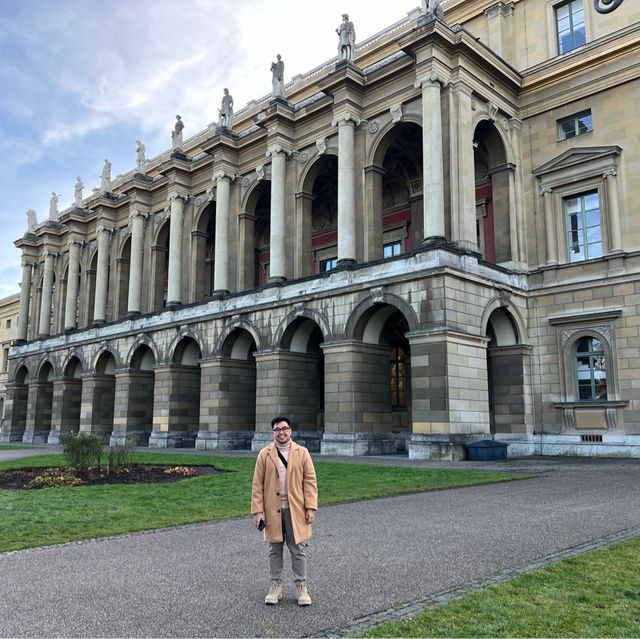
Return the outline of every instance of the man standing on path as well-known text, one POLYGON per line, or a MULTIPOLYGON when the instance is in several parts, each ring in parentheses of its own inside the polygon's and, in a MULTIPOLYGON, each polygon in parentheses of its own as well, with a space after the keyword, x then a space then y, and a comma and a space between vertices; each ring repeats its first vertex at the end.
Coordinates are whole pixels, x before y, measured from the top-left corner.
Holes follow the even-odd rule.
POLYGON ((265 604, 277 604, 283 596, 283 549, 285 541, 291 555, 292 570, 297 591, 297 603, 302 606, 311 604, 306 582, 307 570, 305 543, 312 535, 311 527, 317 510, 317 484, 314 466, 308 450, 292 441, 289 418, 278 416, 271 421, 274 442, 261 450, 258 455, 253 478, 251 511, 254 525, 261 531, 263 523, 265 540, 269 545, 269 568, 271 587, 265 598, 265 604))

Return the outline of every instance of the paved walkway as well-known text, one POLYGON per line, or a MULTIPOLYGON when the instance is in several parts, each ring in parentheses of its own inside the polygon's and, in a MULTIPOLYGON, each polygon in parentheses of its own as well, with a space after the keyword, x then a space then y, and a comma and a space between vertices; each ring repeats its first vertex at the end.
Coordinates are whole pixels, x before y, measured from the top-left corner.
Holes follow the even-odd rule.
MULTIPOLYGON (((413 614, 421 607, 585 549, 640 534, 640 461, 576 459, 528 458, 493 464, 459 464, 468 467, 515 469, 534 475, 525 481, 396 497, 321 508, 310 550, 310 590, 315 604, 308 608, 297 607, 290 584, 280 605, 269 608, 262 603, 266 587, 266 548, 247 518, 189 526, 26 551, 0 554, 0 637, 280 637, 333 636, 394 616, 413 614)), ((436 466, 460 465, 367 458, 359 462, 436 466)))

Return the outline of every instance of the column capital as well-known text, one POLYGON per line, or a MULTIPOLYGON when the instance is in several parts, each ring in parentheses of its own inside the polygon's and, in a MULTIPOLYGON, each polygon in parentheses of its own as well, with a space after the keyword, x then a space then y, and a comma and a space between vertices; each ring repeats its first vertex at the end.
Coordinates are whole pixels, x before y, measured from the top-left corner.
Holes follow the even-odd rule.
POLYGON ((103 224, 99 224, 96 229, 97 234, 104 233, 112 234, 114 230, 113 227, 108 226, 103 224))
POLYGON ((43 255, 45 258, 51 257, 55 258, 58 256, 58 252, 54 251, 50 249, 45 249, 44 253, 43 251, 43 255))
POLYGON ((603 172, 603 176, 601 176, 605 179, 615 177, 617 176, 617 171, 615 167, 609 167, 603 172))
POLYGON ((414 88, 418 89, 422 89, 429 88, 439 85, 439 88, 443 88, 449 84, 448 80, 447 80, 433 70, 429 75, 419 78, 414 82, 414 88))
POLYGON ((332 122, 332 126, 336 126, 340 127, 345 125, 356 126, 360 125, 364 121, 358 117, 354 114, 349 112, 345 112, 335 116, 332 122))
POLYGON ((509 128, 514 131, 519 132, 523 129, 523 121, 519 119, 514 117, 515 118, 510 118, 508 121, 509 128))
POLYGON ((386 170, 381 166, 375 164, 371 164, 364 167, 364 171, 365 175, 370 174, 377 174, 383 177, 386 173, 386 170))
POLYGON ((286 147, 281 144, 274 144, 269 146, 266 152, 266 157, 272 157, 278 154, 283 154, 289 157, 292 153, 292 150, 286 147))
POLYGON ((541 187, 540 190, 540 195, 543 196, 547 194, 551 194, 553 191, 553 189, 549 187, 541 187))
POLYGON ((33 269, 36 264, 34 261, 26 259, 24 255, 22 258, 22 263, 21 265, 23 269, 28 267, 29 268, 33 269))
POLYGON ((184 204, 188 201, 189 197, 189 195, 183 192, 175 191, 171 191, 168 195, 167 199, 169 202, 177 200, 181 200, 184 204))
POLYGON ((129 212, 129 220, 132 221, 137 218, 141 218, 144 220, 149 216, 149 212, 138 209, 134 209, 129 212))
POLYGON ((68 248, 70 249, 74 246, 78 246, 79 248, 83 247, 85 243, 83 240, 79 240, 74 238, 70 238, 68 241, 68 248))
POLYGON ((222 180, 229 180, 227 181, 232 182, 236 179, 237 175, 233 173, 223 170, 225 169, 221 169, 213 172, 213 181, 217 183, 222 180))

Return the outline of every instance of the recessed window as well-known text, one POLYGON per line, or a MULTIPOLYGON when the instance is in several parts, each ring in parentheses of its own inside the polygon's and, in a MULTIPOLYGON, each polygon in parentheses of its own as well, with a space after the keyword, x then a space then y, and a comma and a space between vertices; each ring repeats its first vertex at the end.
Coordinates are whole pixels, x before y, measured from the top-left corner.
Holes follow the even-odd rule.
POLYGON ((587 110, 583 112, 563 118, 557 121, 558 129, 558 136, 559 140, 565 140, 593 131, 591 110, 587 110))
POLYGON ((556 29, 558 45, 558 53, 563 54, 584 45, 586 41, 585 16, 583 0, 571 0, 556 7, 555 11, 556 23, 556 29))
POLYGON ((578 400, 607 400, 607 382, 605 356, 603 344, 597 339, 593 337, 583 337, 576 342, 575 368, 578 400))
POLYGON ((337 257, 332 257, 327 259, 321 260, 319 264, 319 273, 327 272, 336 268, 337 264, 337 257))
POLYGON ((11 328, 11 319, 7 319, 6 322, 6 328, 11 328))
POLYGON ((568 254, 571 262, 575 262, 602 257, 602 239, 599 195, 597 191, 590 192, 570 197, 564 199, 568 254))
POLYGON ((385 259, 401 255, 402 253, 402 241, 396 241, 394 242, 386 243, 383 247, 383 256, 385 259))
POLYGON ((390 358, 390 398, 391 408, 397 410, 406 408, 407 398, 406 399, 407 379, 407 358, 404 349, 400 347, 395 347, 391 349, 390 358))

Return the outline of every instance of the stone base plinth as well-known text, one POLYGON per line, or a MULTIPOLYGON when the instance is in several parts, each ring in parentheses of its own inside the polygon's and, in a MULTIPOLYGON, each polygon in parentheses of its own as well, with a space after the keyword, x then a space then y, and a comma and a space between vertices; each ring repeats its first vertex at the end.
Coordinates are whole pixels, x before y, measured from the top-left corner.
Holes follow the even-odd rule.
POLYGON ((361 433, 325 433, 322 438, 320 453, 326 455, 361 456, 372 455, 396 454, 396 438, 393 433, 377 433, 363 432, 361 433))
POLYGON ((23 442, 23 432, 7 432, 5 433, 0 433, 0 443, 6 443, 23 442))
POLYGON ((149 438, 148 448, 194 448, 195 446, 196 432, 152 432, 149 438))
POLYGON ((35 444, 48 443, 49 431, 46 431, 25 431, 22 437, 22 442, 25 443, 35 444))
POLYGON ((269 444, 273 442, 273 434, 269 431, 259 431, 254 434, 251 443, 251 451, 258 451, 269 444))
POLYGON ((109 441, 109 446, 120 446, 128 444, 141 447, 148 446, 151 432, 145 431, 114 431, 111 434, 109 441))
POLYGON ((236 431, 216 432, 200 431, 195 441, 195 448, 203 450, 247 450, 251 449, 252 440, 254 435, 254 431, 236 431))
POLYGON ((467 459, 466 445, 472 442, 487 438, 486 434, 465 435, 443 434, 432 435, 428 434, 412 434, 408 445, 409 459, 426 460, 463 461, 467 459))

